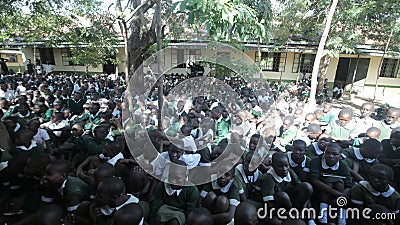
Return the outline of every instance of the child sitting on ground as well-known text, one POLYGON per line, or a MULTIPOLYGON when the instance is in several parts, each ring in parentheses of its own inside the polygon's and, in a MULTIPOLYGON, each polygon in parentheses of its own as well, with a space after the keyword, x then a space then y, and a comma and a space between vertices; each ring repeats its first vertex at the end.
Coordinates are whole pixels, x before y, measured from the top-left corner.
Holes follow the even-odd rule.
POLYGON ((261 195, 261 189, 258 185, 258 181, 262 174, 258 169, 256 163, 262 161, 258 154, 254 154, 254 151, 251 151, 246 154, 243 164, 237 165, 235 169, 235 182, 239 190, 240 200, 244 202, 249 200, 256 205, 262 202, 261 195))
POLYGON ((12 156, 21 155, 25 155, 29 156, 41 153, 45 153, 42 145, 36 143, 33 139, 34 134, 31 130, 25 129, 20 131, 15 135, 15 147, 11 149, 10 153, 12 156))
POLYGON ((304 141, 300 140, 295 140, 293 143, 293 149, 291 152, 287 152, 290 167, 296 174, 302 182, 308 181, 308 175, 310 171, 310 167, 311 159, 305 155, 306 151, 306 144, 304 141))
POLYGON ((317 156, 323 155, 324 151, 325 151, 326 145, 332 142, 332 138, 329 135, 325 134, 321 134, 318 139, 318 141, 313 143, 309 146, 307 150, 306 155, 311 159, 317 156))
POLYGON ((342 156, 345 157, 344 162, 349 166, 351 175, 352 175, 354 181, 357 182, 364 180, 368 180, 369 175, 370 173, 370 169, 374 164, 378 163, 377 157, 383 152, 383 148, 381 143, 378 140, 370 138, 372 139, 366 139, 363 143, 360 148, 353 147, 343 150, 342 156))
MULTIPOLYGON (((342 149, 338 143, 329 143, 323 155, 312 159, 310 169, 310 182, 314 185, 315 192, 319 194, 318 199, 319 199, 321 216, 320 220, 321 224, 327 224, 328 222, 327 208, 330 203, 337 198, 342 196, 347 197, 352 186, 352 181, 349 168, 346 163, 340 161, 341 157, 342 149)), ((345 210, 340 208, 342 217, 339 218, 338 223, 340 225, 345 224, 345 210)))
POLYGON ((216 179, 214 179, 209 183, 205 184, 200 194, 201 198, 200 199, 201 205, 206 208, 209 209, 212 214, 213 220, 215 225, 226 224, 231 222, 234 217, 234 213, 238 204, 240 203, 239 190, 234 181, 234 176, 235 168, 230 167, 227 163, 221 165, 217 170, 217 176, 221 176, 216 179))
POLYGON ((56 202, 60 204, 68 210, 68 212, 74 212, 78 207, 81 202, 89 199, 89 185, 79 178, 70 176, 69 175, 72 171, 70 164, 64 160, 56 160, 49 163, 45 170, 45 173, 41 180, 41 183, 44 187, 42 196, 41 198, 43 202, 48 203, 52 203, 56 202))
POLYGON ((389 185, 390 181, 393 180, 394 175, 393 170, 389 167, 383 164, 377 164, 372 166, 370 171, 371 177, 370 175, 369 181, 361 181, 351 188, 350 194, 351 202, 357 207, 361 209, 368 207, 372 208, 372 205, 379 205, 387 209, 387 213, 388 212, 396 213, 396 219, 400 208, 400 195, 393 187, 389 185))
POLYGON ((198 194, 197 187, 187 182, 188 171, 187 170, 187 165, 182 160, 172 160, 169 167, 168 179, 167 182, 161 182, 157 184, 154 199, 151 205, 151 224, 158 225, 158 224, 175 225, 184 225, 187 217, 192 210, 197 206, 198 194))
MULTIPOLYGON (((313 192, 312 186, 306 182, 301 182, 295 172, 290 169, 289 162, 288 158, 286 154, 281 152, 277 152, 272 155, 272 166, 262 177, 260 185, 264 202, 268 204, 268 208, 284 208, 288 210, 294 207, 299 209, 303 207, 308 203, 313 192)), ((281 221, 274 215, 272 220, 268 222, 274 224, 280 224, 281 221)))

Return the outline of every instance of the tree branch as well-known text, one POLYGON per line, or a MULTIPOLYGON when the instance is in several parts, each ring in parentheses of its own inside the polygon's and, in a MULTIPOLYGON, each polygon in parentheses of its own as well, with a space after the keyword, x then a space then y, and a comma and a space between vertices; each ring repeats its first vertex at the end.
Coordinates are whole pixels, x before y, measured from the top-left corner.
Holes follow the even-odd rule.
POLYGON ((138 12, 143 11, 141 12, 145 12, 149 9, 153 7, 156 2, 156 0, 146 0, 146 1, 137 7, 135 9, 132 13, 131 17, 125 21, 128 23, 129 23, 129 22, 138 12))

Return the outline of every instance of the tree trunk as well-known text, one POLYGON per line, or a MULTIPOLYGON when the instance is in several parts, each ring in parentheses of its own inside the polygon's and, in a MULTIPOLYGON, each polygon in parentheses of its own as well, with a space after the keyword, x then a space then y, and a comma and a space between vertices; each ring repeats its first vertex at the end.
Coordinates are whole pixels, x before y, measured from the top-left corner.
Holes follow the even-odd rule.
POLYGON ((330 28, 332 20, 338 1, 339 0, 333 0, 327 17, 326 24, 324 31, 319 44, 318 49, 313 67, 311 85, 311 90, 309 102, 310 104, 310 109, 314 109, 316 102, 315 96, 316 98, 317 84, 317 79, 321 58, 322 58, 325 45, 330 28))
MULTIPOLYGON (((154 14, 151 25, 148 30, 143 30, 143 27, 141 25, 140 16, 134 15, 129 23, 130 30, 128 38, 128 52, 129 50, 128 59, 128 77, 133 80, 134 86, 138 88, 139 93, 143 93, 145 91, 144 82, 144 75, 143 71, 135 73, 135 72, 143 62, 143 55, 152 45, 156 43, 156 19, 154 14)), ((155 0, 148 0, 146 7, 147 9, 143 9, 143 13, 148 9, 153 7, 156 2, 155 0)), ((133 8, 139 8, 138 1, 133 1, 133 8)))

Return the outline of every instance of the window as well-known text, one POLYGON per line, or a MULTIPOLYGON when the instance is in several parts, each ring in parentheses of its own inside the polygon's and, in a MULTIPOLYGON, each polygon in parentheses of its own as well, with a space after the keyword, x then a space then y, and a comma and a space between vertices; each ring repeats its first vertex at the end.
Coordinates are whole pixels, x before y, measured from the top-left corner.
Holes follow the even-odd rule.
POLYGON ((8 61, 9 62, 17 63, 18 62, 18 58, 16 54, 9 54, 7 55, 8 61))
POLYGON ((314 61, 315 61, 315 54, 310 54, 296 53, 294 56, 294 60, 292 70, 293 73, 312 73, 314 61))
POLYGON ((61 49, 62 57, 63 66, 69 66, 73 65, 73 62, 70 61, 70 59, 72 56, 71 52, 69 48, 63 48, 61 49))
POLYGON ((77 64, 71 61, 72 53, 70 48, 62 48, 61 51, 62 56, 62 60, 63 66, 85 66, 82 64, 77 64))
POLYGON ((171 61, 172 67, 185 68, 186 68, 186 64, 188 61, 189 60, 196 61, 200 59, 201 55, 201 50, 199 49, 172 49, 171 54, 171 61))
POLYGON ((260 59, 258 51, 256 51, 255 56, 255 62, 259 62, 260 68, 264 71, 268 71, 283 72, 285 71, 286 57, 286 53, 272 52, 261 52, 261 61, 260 59))
POLYGON ((55 65, 54 55, 53 48, 39 48, 39 51, 41 64, 46 64, 48 62, 53 65, 55 65))
POLYGON ((7 62, 12 63, 16 63, 18 62, 18 58, 17 54, 7 53, 2 53, 1 56, 1 58, 3 58, 7 60, 7 62))
POLYGON ((399 59, 396 59, 384 58, 382 65, 381 71, 379 76, 382 77, 395 78, 399 78, 400 76, 399 59))

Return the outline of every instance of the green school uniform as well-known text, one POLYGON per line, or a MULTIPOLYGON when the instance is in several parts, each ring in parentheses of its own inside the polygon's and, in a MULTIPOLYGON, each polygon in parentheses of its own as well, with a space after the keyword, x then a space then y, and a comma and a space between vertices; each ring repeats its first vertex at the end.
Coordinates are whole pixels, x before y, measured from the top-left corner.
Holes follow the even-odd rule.
POLYGON ((177 209, 186 216, 195 208, 197 207, 197 202, 199 194, 196 186, 184 186, 179 190, 172 190, 169 184, 163 182, 159 182, 157 186, 155 191, 155 195, 153 201, 151 205, 151 215, 154 216, 160 209, 164 205, 175 207, 177 209))
POLYGON ((320 120, 320 122, 324 122, 329 124, 330 123, 334 121, 336 121, 334 120, 338 117, 337 116, 334 112, 331 111, 329 112, 323 116, 320 120))
POLYGON ((252 176, 248 176, 246 175, 242 164, 239 164, 235 169, 235 181, 236 185, 239 189, 239 194, 243 194, 245 195, 247 199, 252 200, 258 202, 262 202, 261 193, 261 189, 258 185, 258 180, 262 177, 262 173, 257 169, 252 176))
POLYGON ((281 134, 278 133, 278 137, 280 134, 280 145, 285 146, 291 143, 296 138, 297 134, 297 129, 293 126, 287 130, 285 131, 281 134))
POLYGON ((224 196, 228 198, 230 205, 236 206, 239 205, 240 201, 239 193, 239 189, 235 183, 233 178, 225 187, 220 187, 217 182, 217 179, 213 179, 213 181, 204 185, 203 188, 204 189, 200 192, 200 196, 204 198, 207 196, 208 192, 212 191, 218 196, 224 196))
POLYGON ((298 164, 293 161, 291 156, 292 152, 287 152, 289 164, 291 169, 298 175, 299 172, 302 171, 308 174, 310 171, 311 160, 308 156, 304 156, 304 159, 301 164, 298 164))
POLYGON ((331 132, 331 136, 336 139, 341 140, 349 140, 351 135, 351 134, 355 134, 357 131, 355 123, 352 121, 348 124, 346 126, 342 126, 339 122, 340 121, 336 120, 330 123, 329 122, 327 129, 329 129, 331 132))
POLYGON ((316 142, 313 143, 309 146, 307 147, 306 152, 306 157, 307 155, 310 159, 314 159, 313 158, 318 156, 323 155, 324 151, 323 151, 318 147, 318 143, 316 142))
POLYGON ((79 115, 84 111, 83 106, 85 104, 86 100, 87 99, 83 98, 78 101, 76 101, 73 99, 68 99, 67 102, 67 107, 71 109, 73 114, 75 115, 79 115))
POLYGON ((287 176, 283 178, 276 174, 275 170, 271 167, 262 177, 260 181, 260 186, 262 191, 263 201, 266 202, 270 201, 274 201, 274 197, 275 193, 280 192, 286 192, 294 186, 301 183, 300 179, 298 177, 293 170, 289 169, 287 176))
POLYGON ((368 207, 373 204, 378 204, 384 206, 392 212, 398 213, 400 206, 400 195, 394 188, 389 185, 388 190, 384 192, 379 192, 374 189, 367 181, 361 181, 357 184, 351 189, 350 194, 351 202, 357 205, 361 205, 365 207, 368 207))
POLYGON ((226 138, 227 134, 229 133, 230 127, 230 123, 227 121, 222 117, 220 117, 220 119, 216 121, 216 138, 216 142, 219 143, 222 139, 226 138))
POLYGON ((28 148, 24 146, 17 146, 11 149, 10 154, 13 156, 21 155, 25 155, 29 156, 34 155, 41 153, 45 153, 42 145, 35 142, 36 141, 31 141, 31 145, 28 148))
POLYGON ((108 139, 104 139, 99 142, 95 141, 93 137, 83 140, 83 148, 86 152, 88 156, 101 154, 103 151, 104 147, 107 143, 111 143, 112 142, 108 139))
POLYGON ((363 178, 367 180, 369 176, 368 176, 370 172, 370 168, 374 165, 378 163, 378 159, 369 159, 362 156, 360 152, 360 149, 355 147, 349 147, 351 148, 344 149, 342 155, 346 158, 342 161, 345 162, 352 170, 354 167, 354 162, 357 162, 359 165, 359 169, 358 174, 360 174, 363 178))
POLYGON ((385 122, 385 120, 381 120, 383 121, 377 121, 374 125, 374 127, 376 127, 380 129, 381 133, 380 137, 379 135, 379 140, 388 139, 390 138, 391 131, 395 128, 399 127, 400 125, 398 122, 394 122, 396 123, 390 125, 385 122))
POLYGON ((331 183, 342 182, 346 188, 351 188, 352 186, 352 179, 350 174, 350 170, 347 164, 341 161, 341 160, 331 167, 328 166, 323 158, 323 156, 318 156, 320 157, 316 157, 311 160, 310 171, 310 181, 312 182, 316 180, 319 180, 325 183, 331 183))

